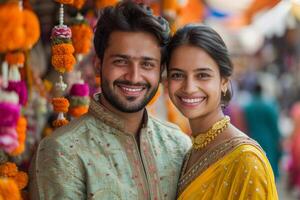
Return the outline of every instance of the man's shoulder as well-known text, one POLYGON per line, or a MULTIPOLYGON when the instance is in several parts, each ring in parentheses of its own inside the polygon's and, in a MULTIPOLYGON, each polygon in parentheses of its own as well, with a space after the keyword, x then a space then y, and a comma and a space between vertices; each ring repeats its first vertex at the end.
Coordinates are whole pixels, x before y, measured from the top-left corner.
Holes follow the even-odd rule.
POLYGON ((150 116, 150 120, 152 121, 153 127, 154 128, 159 130, 159 134, 162 135, 167 134, 167 136, 175 139, 175 140, 179 139, 183 139, 188 141, 189 142, 190 140, 188 136, 179 128, 179 126, 173 123, 162 120, 152 116, 150 116))
POLYGON ((89 115, 85 115, 83 116, 73 120, 68 124, 61 127, 55 130, 52 134, 48 136, 44 139, 42 140, 49 141, 55 141, 56 143, 65 145, 69 143, 73 142, 78 139, 79 140, 83 137, 85 137, 85 133, 92 127, 91 124, 93 124, 93 118, 89 115))
POLYGON ((165 129, 181 132, 182 132, 178 126, 178 125, 175 124, 164 120, 162 120, 153 116, 149 116, 149 118, 152 122, 154 126, 161 127, 159 128, 165 129))

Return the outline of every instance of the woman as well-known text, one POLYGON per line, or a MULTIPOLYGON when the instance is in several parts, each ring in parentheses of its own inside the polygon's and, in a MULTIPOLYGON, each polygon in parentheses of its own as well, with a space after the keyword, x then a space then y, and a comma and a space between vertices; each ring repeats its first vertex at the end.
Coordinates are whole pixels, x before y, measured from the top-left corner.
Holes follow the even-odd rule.
POLYGON ((231 97, 230 87, 230 78, 232 74, 233 67, 229 58, 226 46, 220 36, 212 29, 203 25, 188 25, 177 31, 170 42, 168 49, 168 55, 167 63, 168 73, 168 86, 170 98, 176 107, 188 118, 192 131, 192 136, 193 146, 186 157, 178 187, 178 199, 182 200, 205 199, 209 200, 214 199, 267 199, 271 200, 278 199, 273 173, 269 163, 261 147, 253 140, 248 137, 234 126, 230 124, 230 118, 223 114, 222 107, 228 103, 231 97))

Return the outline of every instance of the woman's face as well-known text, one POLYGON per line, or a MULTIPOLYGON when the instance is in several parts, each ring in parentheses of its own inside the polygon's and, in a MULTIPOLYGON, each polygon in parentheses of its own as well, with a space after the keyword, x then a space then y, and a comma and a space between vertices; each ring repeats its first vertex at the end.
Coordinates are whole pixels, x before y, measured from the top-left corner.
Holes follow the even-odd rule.
POLYGON ((218 65, 215 62, 205 51, 198 47, 187 45, 183 45, 176 48, 171 55, 168 71, 168 87, 170 98, 175 105, 187 118, 192 119, 209 115, 220 111, 221 103, 220 105, 221 95, 221 91, 226 91, 227 87, 228 79, 221 78, 218 65))

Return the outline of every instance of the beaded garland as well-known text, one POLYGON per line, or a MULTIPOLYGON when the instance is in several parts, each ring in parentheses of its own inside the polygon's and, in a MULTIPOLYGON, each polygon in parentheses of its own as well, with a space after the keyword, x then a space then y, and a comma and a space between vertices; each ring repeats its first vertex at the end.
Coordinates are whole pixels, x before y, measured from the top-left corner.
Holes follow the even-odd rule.
POLYGON ((207 132, 198 134, 199 135, 195 137, 191 136, 193 147, 195 149, 201 149, 207 146, 210 142, 214 140, 218 134, 222 133, 228 126, 230 122, 230 118, 229 116, 225 116, 225 117, 215 123, 207 132))

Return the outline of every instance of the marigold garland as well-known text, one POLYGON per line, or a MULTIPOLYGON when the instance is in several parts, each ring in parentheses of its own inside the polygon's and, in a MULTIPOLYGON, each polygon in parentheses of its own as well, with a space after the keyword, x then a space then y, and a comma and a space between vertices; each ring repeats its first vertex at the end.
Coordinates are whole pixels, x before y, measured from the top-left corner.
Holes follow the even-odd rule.
POLYGON ((57 119, 52 122, 53 127, 57 128, 65 125, 69 123, 70 122, 66 119, 57 119))
POLYGON ((71 39, 72 33, 70 28, 65 25, 58 25, 60 26, 55 26, 52 30, 51 36, 52 44, 52 56, 51 61, 54 68, 61 73, 64 73, 65 71, 70 72, 73 68, 73 67, 76 62, 76 61, 72 53, 74 52, 74 48, 70 47, 73 45, 67 41, 71 41, 71 39))
POLYGON ((0 53, 2 53, 22 48, 24 43, 25 37, 25 32, 23 26, 23 14, 18 4, 18 2, 7 2, 9 3, 0 4, 0 28, 1 32, 0 37, 0 53))
POLYGON ((61 4, 73 4, 74 0, 54 0, 57 2, 61 4))
POLYGON ((75 49, 75 53, 78 54, 87 54, 90 50, 91 46, 91 42, 93 34, 93 32, 91 28, 88 24, 84 23, 80 24, 73 25, 70 27, 72 31, 72 41, 75 49))
POLYGON ((69 72, 73 70, 73 67, 76 62, 76 61, 73 55, 71 54, 67 54, 63 55, 53 55, 51 60, 52 64, 56 70, 60 72, 60 73, 64 73, 65 71, 69 72))
POLYGON ((84 114, 87 113, 87 112, 89 108, 89 106, 76 106, 78 107, 74 107, 69 109, 69 114, 73 116, 74 117, 79 117, 84 114))
POLYGON ((6 62, 10 65, 23 65, 25 61, 25 56, 23 52, 8 52, 10 53, 6 53, 5 58, 6 62))
POLYGON ((8 154, 12 156, 17 156, 23 153, 25 149, 25 144, 19 144, 18 147, 11 152, 8 154))
POLYGON ((19 97, 19 104, 24 105, 26 105, 28 98, 28 94, 26 85, 25 81, 21 80, 22 81, 9 81, 8 87, 4 90, 8 91, 12 91, 17 93, 19 97))
POLYGON ((23 48, 25 50, 31 49, 33 45, 37 42, 40 36, 40 28, 39 21, 35 13, 30 10, 26 9, 24 9, 23 12, 23 18, 24 18, 23 22, 23 26, 25 33, 26 36, 24 41, 23 48))
POLYGON ((78 10, 80 10, 83 6, 86 1, 87 0, 74 0, 72 6, 76 8, 78 10))
POLYGON ((15 163, 10 162, 6 162, 6 163, 0 165, 0 176, 3 177, 13 177, 17 175, 18 171, 18 169, 15 163))
POLYGON ((16 183, 13 179, 9 178, 0 178, 0 199, 7 200, 21 200, 21 197, 20 192, 16 183))
POLYGON ((25 117, 21 116, 18 120, 16 129, 18 134, 18 140, 19 144, 18 147, 11 152, 10 155, 15 156, 19 155, 24 152, 25 148, 26 131, 27 127, 27 121, 25 117))
POLYGON ((17 184, 17 185, 19 189, 20 190, 24 189, 27 186, 28 182, 28 175, 24 172, 20 171, 15 175, 17 176, 12 177, 17 184))
POLYGON ((60 97, 56 97, 58 98, 53 98, 52 101, 52 103, 54 107, 54 111, 57 112, 61 112, 65 113, 68 112, 69 102, 66 98, 60 97))
POLYGON ((52 54, 54 55, 58 55, 73 54, 74 52, 74 48, 72 44, 70 43, 63 43, 55 45, 54 45, 50 48, 52 48, 52 54))
POLYGON ((95 6, 97 9, 101 9, 108 6, 113 6, 119 1, 117 0, 94 0, 95 4, 95 6))

